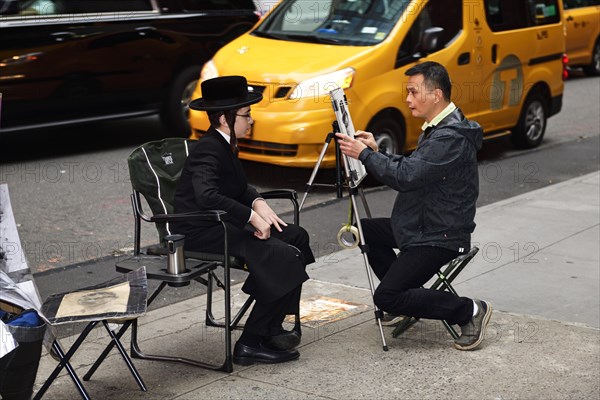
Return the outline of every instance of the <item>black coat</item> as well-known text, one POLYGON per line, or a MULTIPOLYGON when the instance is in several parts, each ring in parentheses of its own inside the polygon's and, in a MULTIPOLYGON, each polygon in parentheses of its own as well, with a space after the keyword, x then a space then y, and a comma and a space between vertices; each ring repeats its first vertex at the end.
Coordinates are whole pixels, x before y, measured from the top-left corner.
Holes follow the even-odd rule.
MULTIPOLYGON (((242 164, 227 142, 219 132, 211 128, 198 142, 193 148, 186 161, 175 195, 175 212, 180 213, 211 210, 223 210, 227 212, 228 238, 230 254, 243 258, 251 275, 244 286, 244 291, 265 302, 276 300, 298 286, 309 278, 304 269, 306 264, 314 261, 308 242, 308 236, 302 228, 293 225, 281 233, 272 231, 271 238, 267 240, 256 239, 248 225, 253 201, 260 197, 256 189, 249 185, 242 164)), ((220 224, 208 222, 185 222, 174 224, 172 231, 186 235, 184 247, 190 250, 223 253, 223 230, 220 224)))
MULTIPOLYGON (((228 143, 217 130, 210 129, 198 142, 193 148, 186 161, 175 195, 175 209, 177 213, 210 210, 222 210, 227 212, 227 222, 242 228, 250 219, 252 203, 256 198, 260 197, 257 191, 249 185, 242 165, 237 156, 233 154, 228 143)), ((212 223, 202 222, 185 222, 177 225, 178 230, 186 230, 208 226, 212 223)))
POLYGON ((402 249, 411 246, 438 246, 457 251, 468 251, 470 244, 470 238, 475 226, 474 219, 479 188, 476 152, 482 147, 482 129, 477 123, 466 119, 458 107, 437 125, 420 135, 416 150, 409 156, 389 155, 367 150, 360 153, 360 158, 369 173, 398 192, 391 216, 391 225, 398 248, 402 249))

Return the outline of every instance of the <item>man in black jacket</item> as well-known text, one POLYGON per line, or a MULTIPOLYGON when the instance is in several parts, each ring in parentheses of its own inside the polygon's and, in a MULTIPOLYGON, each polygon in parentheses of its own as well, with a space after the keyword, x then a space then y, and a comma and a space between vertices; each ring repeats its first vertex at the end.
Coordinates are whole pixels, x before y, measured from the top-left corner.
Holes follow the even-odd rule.
POLYGON ((369 245, 368 257, 370 265, 381 282, 374 294, 375 305, 390 314, 442 320, 461 326, 461 335, 453 345, 460 350, 472 350, 481 344, 493 307, 486 301, 455 296, 448 292, 421 288, 445 264, 470 249, 471 234, 475 227, 474 219, 478 190, 478 175, 476 155, 482 144, 482 130, 478 124, 467 120, 450 99, 451 83, 446 69, 436 62, 425 62, 408 69, 405 74, 410 77, 407 86, 407 102, 413 116, 425 119, 416 150, 409 156, 384 154, 380 152, 372 134, 359 130, 353 138, 337 133, 342 152, 346 155, 360 160, 370 174, 398 192, 391 218, 361 219, 365 242, 369 245), (394 249, 401 250, 397 256, 394 249))
MULTIPOLYGON (((189 108, 207 111, 212 126, 193 148, 186 161, 175 196, 175 211, 181 213, 208 210, 222 210, 227 211, 228 253, 243 259, 248 269, 249 275, 242 289, 256 300, 251 312, 246 321, 244 330, 234 348, 233 361, 238 364, 247 365, 255 363, 277 363, 297 359, 299 354, 295 348, 300 342, 299 327, 291 331, 283 330, 282 323, 286 315, 298 313, 302 283, 308 279, 305 269, 306 265, 314 262, 307 232, 298 225, 288 225, 271 209, 254 188, 248 185, 244 169, 237 155, 237 139, 245 136, 253 123, 249 106, 262 100, 262 94, 249 92, 246 79, 240 76, 225 76, 204 81, 201 86, 203 98, 192 101, 189 108)), ((191 250, 218 253, 223 251, 223 235, 221 225, 199 222, 184 222, 176 224, 174 231, 185 235, 186 248, 191 250)))

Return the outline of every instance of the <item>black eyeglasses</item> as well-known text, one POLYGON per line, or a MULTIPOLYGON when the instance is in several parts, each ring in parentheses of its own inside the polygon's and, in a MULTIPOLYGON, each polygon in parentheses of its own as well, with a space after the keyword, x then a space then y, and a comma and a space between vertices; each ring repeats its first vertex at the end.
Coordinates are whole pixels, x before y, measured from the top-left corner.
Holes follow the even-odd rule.
POLYGON ((252 118, 251 117, 251 113, 249 112, 245 114, 236 114, 236 116, 244 117, 248 119, 252 118))

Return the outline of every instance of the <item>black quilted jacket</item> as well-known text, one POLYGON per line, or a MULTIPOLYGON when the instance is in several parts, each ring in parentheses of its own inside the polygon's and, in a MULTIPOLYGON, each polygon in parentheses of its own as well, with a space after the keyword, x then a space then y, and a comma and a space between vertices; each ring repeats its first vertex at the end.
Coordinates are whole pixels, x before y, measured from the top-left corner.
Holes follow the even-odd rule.
POLYGON ((426 245, 443 247, 456 251, 469 251, 471 235, 475 227, 474 219, 479 188, 476 153, 482 146, 482 129, 477 123, 466 119, 458 108, 437 125, 421 134, 416 150, 409 156, 383 154, 366 148, 359 157, 370 173, 383 183, 398 191, 391 217, 391 222, 396 242, 400 250, 410 246, 426 245))

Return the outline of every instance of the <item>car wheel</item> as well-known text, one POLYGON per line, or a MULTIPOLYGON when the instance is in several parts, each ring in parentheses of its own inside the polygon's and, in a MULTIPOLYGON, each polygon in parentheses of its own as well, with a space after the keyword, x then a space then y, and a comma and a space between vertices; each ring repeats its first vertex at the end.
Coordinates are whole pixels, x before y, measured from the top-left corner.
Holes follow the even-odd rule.
POLYGON ((175 136, 188 137, 191 132, 189 122, 189 103, 192 99, 193 92, 198 82, 201 67, 197 66, 191 66, 179 72, 179 73, 172 82, 165 97, 160 113, 161 121, 171 136, 175 136))
POLYGON ((403 150, 405 138, 404 131, 400 122, 391 116, 385 116, 381 117, 377 117, 368 126, 367 130, 373 134, 380 150, 384 150, 387 154, 401 154, 403 150))
POLYGON ((537 147, 541 142, 544 135, 547 122, 547 112, 546 104, 541 94, 537 93, 531 93, 526 99, 519 119, 518 124, 512 132, 511 139, 515 147, 524 149, 537 147))
POLYGON ((583 67, 583 71, 589 76, 600 76, 600 39, 598 39, 595 44, 593 53, 592 58, 592 63, 588 66, 583 67))

